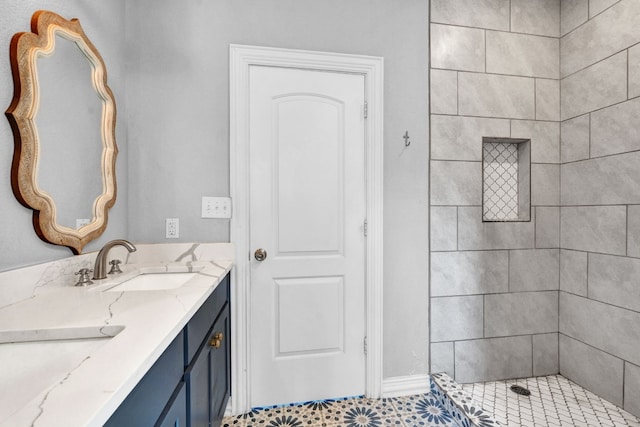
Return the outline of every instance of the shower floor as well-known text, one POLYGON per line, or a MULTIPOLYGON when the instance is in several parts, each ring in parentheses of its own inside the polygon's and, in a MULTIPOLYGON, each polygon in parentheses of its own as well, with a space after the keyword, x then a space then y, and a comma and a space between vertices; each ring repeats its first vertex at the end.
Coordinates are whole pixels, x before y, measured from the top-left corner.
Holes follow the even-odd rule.
POLYGON ((508 426, 538 427, 555 426, 627 426, 640 427, 640 419, 590 392, 560 375, 481 383, 464 384, 460 386, 487 412, 493 416, 496 421, 508 426), (509 389, 513 385, 519 385, 532 391, 530 396, 520 396, 509 389))

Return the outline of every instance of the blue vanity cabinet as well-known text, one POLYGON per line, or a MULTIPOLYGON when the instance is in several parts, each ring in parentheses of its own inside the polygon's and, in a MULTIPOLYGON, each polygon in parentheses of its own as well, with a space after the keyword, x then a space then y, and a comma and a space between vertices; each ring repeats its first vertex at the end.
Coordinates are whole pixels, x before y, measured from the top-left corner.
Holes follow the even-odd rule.
POLYGON ((228 303, 216 321, 209 339, 209 343, 215 342, 217 333, 222 332, 224 337, 218 348, 210 346, 210 378, 209 385, 211 425, 216 427, 221 425, 222 421, 230 394, 231 381, 230 372, 230 342, 228 338, 230 335, 230 309, 228 303))
POLYGON ((221 423, 230 393, 230 364, 229 275, 227 275, 156 362, 107 422, 105 427, 218 427, 221 423))
POLYGON ((216 427, 220 425, 222 420, 230 392, 230 350, 229 339, 230 333, 229 310, 229 285, 228 278, 220 284, 212 297, 211 306, 216 308, 212 311, 208 310, 206 318, 198 319, 194 315, 194 323, 190 324, 187 332, 188 342, 193 339, 195 331, 201 332, 204 328, 196 321, 206 322, 209 326, 205 335, 199 334, 200 343, 188 365, 185 374, 185 379, 188 389, 187 395, 189 419, 189 425, 194 427, 209 426, 216 427), (216 314, 211 322, 211 313, 216 314))

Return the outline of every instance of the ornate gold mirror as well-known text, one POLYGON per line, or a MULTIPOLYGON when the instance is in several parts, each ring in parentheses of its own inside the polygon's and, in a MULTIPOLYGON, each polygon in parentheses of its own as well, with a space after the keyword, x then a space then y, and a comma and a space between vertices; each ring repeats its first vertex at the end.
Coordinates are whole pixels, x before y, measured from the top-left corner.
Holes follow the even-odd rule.
POLYGON ((67 20, 50 11, 37 11, 31 18, 31 32, 17 33, 12 37, 10 55, 14 85, 14 97, 6 113, 13 131, 15 147, 12 168, 12 185, 15 196, 23 205, 33 210, 33 222, 36 232, 41 239, 52 244, 67 246, 76 254, 81 253, 85 245, 100 236, 106 230, 108 211, 116 201, 115 161, 117 153, 115 138, 116 107, 113 95, 107 84, 107 72, 102 58, 82 29, 77 19, 67 20))

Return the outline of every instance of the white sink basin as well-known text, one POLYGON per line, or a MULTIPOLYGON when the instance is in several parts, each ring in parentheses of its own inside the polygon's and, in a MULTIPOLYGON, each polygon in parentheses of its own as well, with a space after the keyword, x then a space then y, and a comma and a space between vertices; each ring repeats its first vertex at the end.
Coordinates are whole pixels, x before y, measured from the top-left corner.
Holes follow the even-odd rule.
POLYGON ((196 276, 197 273, 190 272, 186 273, 149 273, 141 274, 107 290, 119 292, 124 291, 138 291, 161 290, 166 290, 179 288, 192 278, 196 276))
POLYGON ((0 420, 23 407, 30 401, 61 382, 86 360, 87 355, 97 351, 125 327, 118 326, 108 326, 107 335, 103 335, 105 328, 97 326, 84 328, 65 328, 31 331, 6 332, 0 336, 0 389, 0 420))

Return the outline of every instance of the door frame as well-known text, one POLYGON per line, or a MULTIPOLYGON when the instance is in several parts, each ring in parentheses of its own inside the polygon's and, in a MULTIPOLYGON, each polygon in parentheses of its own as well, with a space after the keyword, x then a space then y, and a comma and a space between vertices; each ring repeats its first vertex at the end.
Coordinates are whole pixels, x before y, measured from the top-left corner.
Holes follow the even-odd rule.
POLYGON ((252 65, 305 69, 359 74, 365 76, 365 99, 367 103, 367 119, 365 123, 366 212, 367 228, 365 269, 366 357, 365 392, 367 397, 380 398, 382 389, 383 285, 383 58, 379 57, 230 44, 230 194, 232 201, 232 217, 230 223, 230 241, 235 244, 235 265, 231 280, 231 307, 232 387, 231 412, 236 415, 250 410, 250 352, 249 333, 251 297, 249 283, 250 268, 249 199, 249 70, 252 65))

